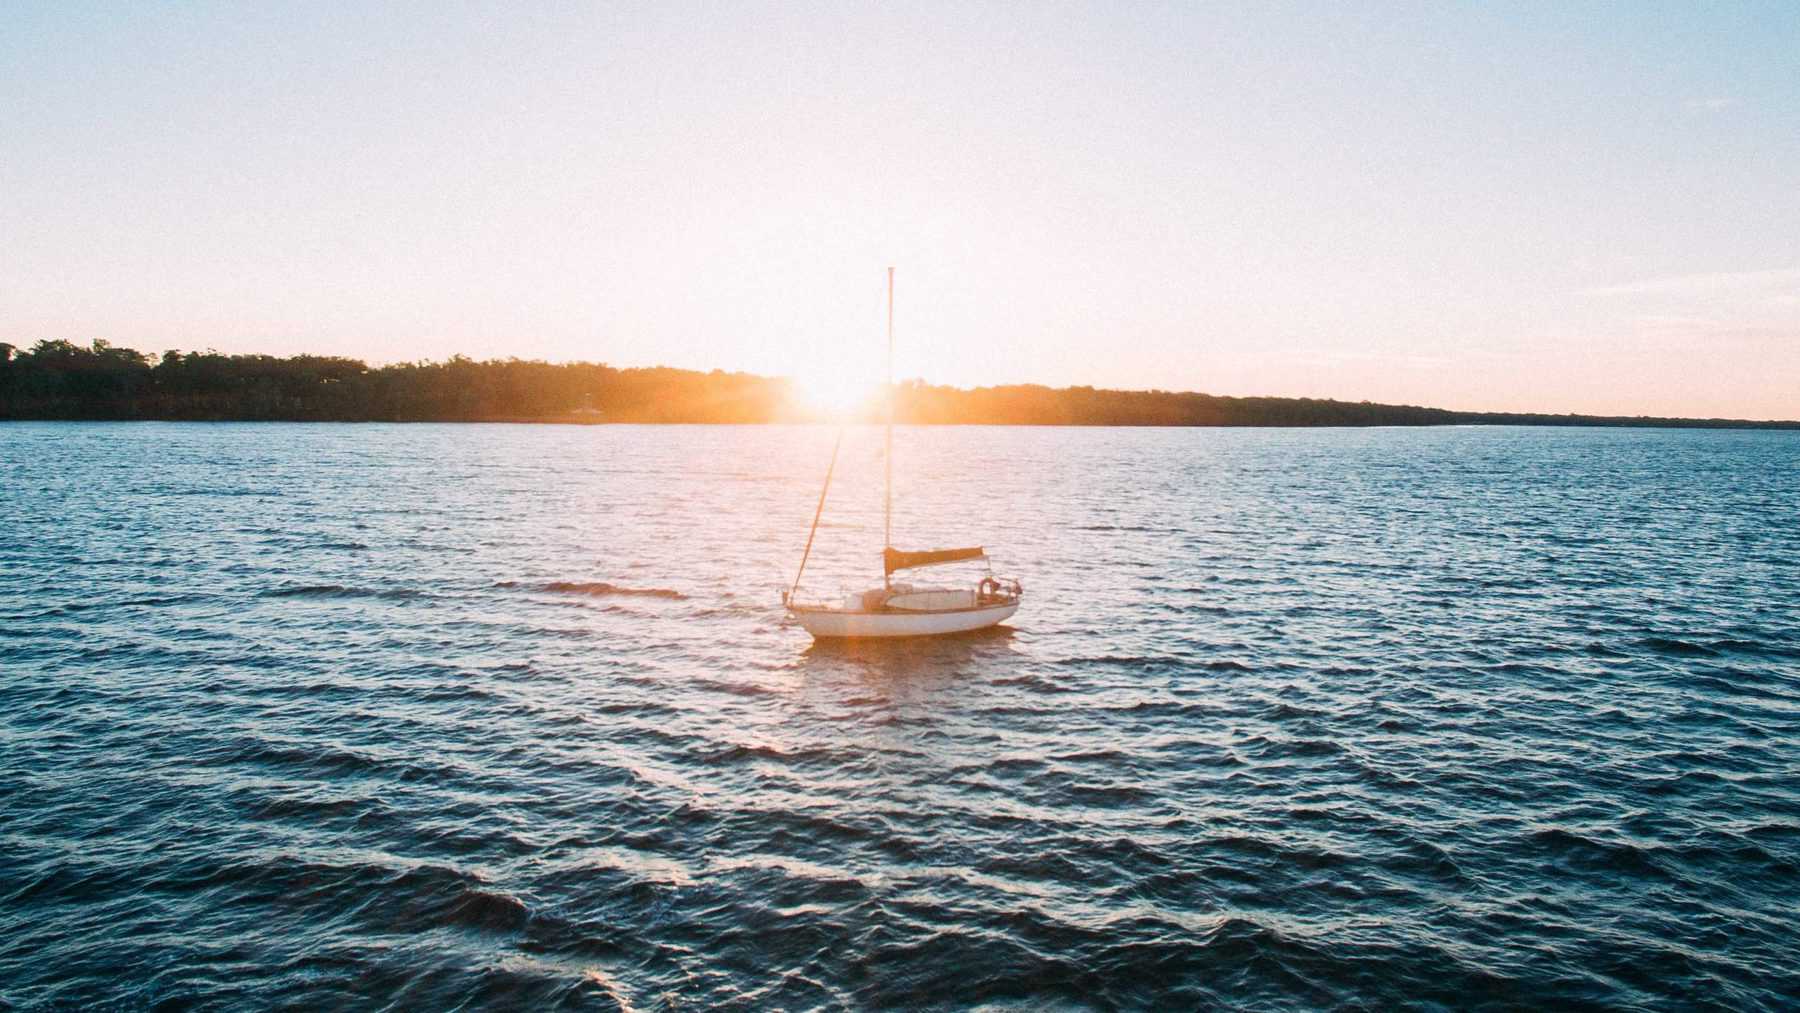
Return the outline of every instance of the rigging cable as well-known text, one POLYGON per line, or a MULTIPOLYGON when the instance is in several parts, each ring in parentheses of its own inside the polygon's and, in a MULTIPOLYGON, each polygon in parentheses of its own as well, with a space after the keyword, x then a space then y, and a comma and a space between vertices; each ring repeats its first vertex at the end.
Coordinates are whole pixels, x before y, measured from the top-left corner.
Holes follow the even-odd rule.
POLYGON ((788 593, 783 596, 784 605, 791 604, 792 598, 797 591, 806 566, 829 488, 841 444, 844 428, 841 424, 837 430, 830 461, 802 558, 792 587, 788 593))

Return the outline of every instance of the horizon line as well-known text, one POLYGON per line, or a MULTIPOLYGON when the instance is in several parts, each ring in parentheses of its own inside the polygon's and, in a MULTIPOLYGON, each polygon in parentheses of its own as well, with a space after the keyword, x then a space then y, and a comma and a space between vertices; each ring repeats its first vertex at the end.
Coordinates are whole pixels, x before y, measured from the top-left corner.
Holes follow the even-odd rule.
MULTIPOLYGON (((1638 420, 1778 426, 1800 426, 1800 418, 1753 418, 1721 416, 1583 413, 1572 411, 1465 409, 1419 404, 1301 395, 1261 394, 1231 394, 1154 387, 1142 388, 1100 387, 1089 384, 1056 385, 1039 382, 1023 381, 962 387, 933 381, 921 376, 892 380, 895 388, 911 385, 967 393, 1012 388, 1035 388, 1051 392, 1089 390, 1099 393, 1209 398, 1252 402, 1258 400, 1318 402, 1481 416, 1534 416, 1577 419, 1638 420)), ((559 368, 587 366, 616 370, 662 370, 706 376, 716 374, 803 386, 802 379, 786 374, 769 374, 720 367, 706 368, 660 364, 640 366, 615 364, 599 360, 504 357, 479 359, 457 352, 444 359, 399 359, 383 361, 345 355, 323 355, 305 352, 289 355, 252 352, 222 352, 212 348, 184 351, 177 348, 164 349, 160 355, 94 338, 86 347, 64 339, 39 339, 38 344, 58 342, 84 352, 106 349, 132 353, 153 367, 166 355, 212 355, 228 358, 262 358, 285 360, 301 358, 334 359, 362 364, 369 371, 405 366, 444 366, 460 360, 475 364, 532 363, 559 368)), ((0 364, 11 365, 19 355, 31 356, 31 350, 0 339, 0 349, 11 350, 0 355, 0 364)), ((860 414, 865 405, 847 414, 860 414)))

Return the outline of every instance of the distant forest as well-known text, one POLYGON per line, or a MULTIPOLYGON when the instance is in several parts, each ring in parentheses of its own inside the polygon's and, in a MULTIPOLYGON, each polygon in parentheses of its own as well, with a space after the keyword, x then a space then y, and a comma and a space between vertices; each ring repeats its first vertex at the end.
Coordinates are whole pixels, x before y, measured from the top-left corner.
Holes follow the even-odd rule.
MULTIPOLYGON (((514 359, 478 361, 458 356, 442 362, 403 363, 372 368, 357 359, 305 355, 289 357, 168 351, 157 358, 99 340, 85 347, 65 341, 41 341, 27 351, 0 342, 0 420, 82 420, 748 423, 816 421, 784 378, 663 368, 617 368, 586 362, 559 364, 514 359)), ((1017 385, 966 390, 909 381, 896 386, 896 418, 908 423, 1148 426, 1341 426, 1483 424, 1800 429, 1800 422, 1464 412, 1412 406, 1302 398, 1226 397, 1195 393, 1017 385)))

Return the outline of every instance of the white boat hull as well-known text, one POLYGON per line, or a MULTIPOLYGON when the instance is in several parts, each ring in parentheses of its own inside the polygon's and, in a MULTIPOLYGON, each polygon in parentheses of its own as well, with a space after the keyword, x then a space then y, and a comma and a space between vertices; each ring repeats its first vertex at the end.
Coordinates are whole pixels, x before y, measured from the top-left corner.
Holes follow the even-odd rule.
POLYGON ((910 611, 894 609, 871 611, 859 611, 825 608, 796 608, 791 611, 799 623, 816 638, 863 638, 933 636, 973 631, 993 626, 1012 616, 1020 606, 1018 600, 989 606, 937 611, 910 611))

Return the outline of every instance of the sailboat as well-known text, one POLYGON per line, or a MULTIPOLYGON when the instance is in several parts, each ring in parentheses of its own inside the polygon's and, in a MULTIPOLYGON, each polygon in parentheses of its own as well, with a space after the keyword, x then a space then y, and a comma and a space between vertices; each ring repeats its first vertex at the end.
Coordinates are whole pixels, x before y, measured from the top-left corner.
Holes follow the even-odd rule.
POLYGON ((989 559, 981 546, 907 551, 893 547, 892 522, 893 425, 894 421, 893 348, 894 268, 888 267, 886 424, 885 443, 883 576, 881 587, 849 594, 838 604, 800 602, 799 589, 828 493, 843 433, 840 429, 795 580, 782 597, 788 613, 815 638, 919 637, 963 633, 994 626, 1013 615, 1021 605, 1023 590, 1018 580, 997 578, 989 567, 984 577, 972 587, 931 587, 896 581, 894 574, 952 563, 989 559))

